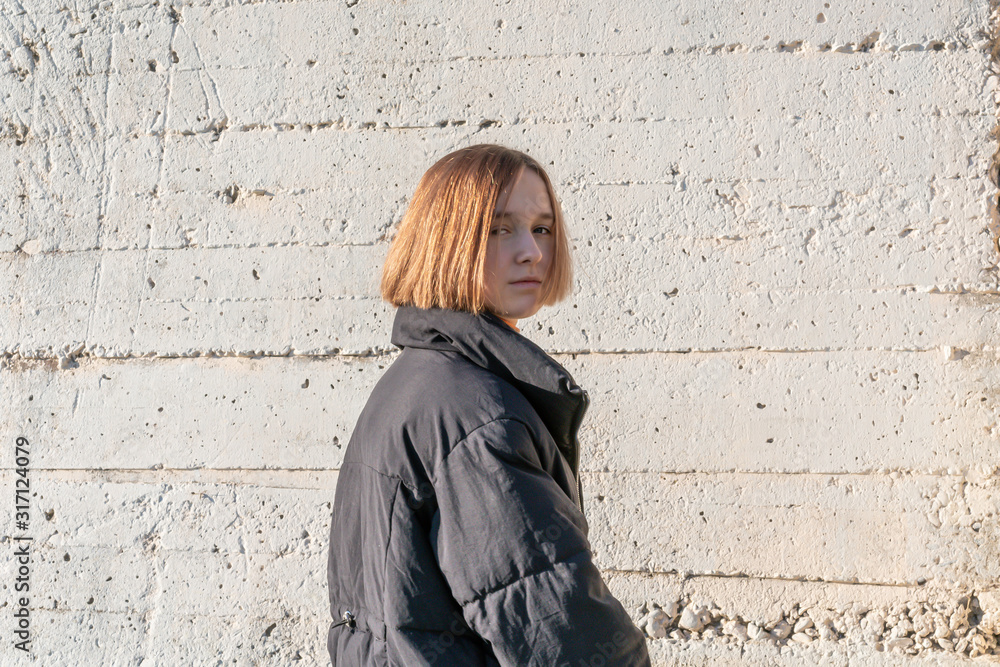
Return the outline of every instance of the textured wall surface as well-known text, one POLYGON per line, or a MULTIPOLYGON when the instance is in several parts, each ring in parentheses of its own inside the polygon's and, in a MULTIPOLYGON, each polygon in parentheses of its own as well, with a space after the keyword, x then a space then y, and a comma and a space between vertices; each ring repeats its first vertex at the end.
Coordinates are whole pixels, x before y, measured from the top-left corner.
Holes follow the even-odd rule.
POLYGON ((583 482, 594 554, 610 585, 647 633, 654 664, 954 664, 978 656, 997 661, 1000 629, 1000 309, 995 172, 998 23, 989 0, 664 1, 526 3, 357 0, 0 0, 0 428, 3 511, 0 662, 31 661, 14 648, 18 537, 30 537, 30 647, 40 664, 328 664, 325 562, 330 509, 344 447, 368 392, 395 355, 388 339, 392 313, 378 298, 378 273, 390 239, 421 173, 441 154, 470 143, 499 142, 527 151, 549 168, 571 227, 578 278, 573 298, 522 323, 525 334, 556 355, 594 399, 583 429, 583 482), (18 496, 17 437, 28 440, 30 495, 18 496), (28 504, 29 525, 15 525, 15 503, 28 504))

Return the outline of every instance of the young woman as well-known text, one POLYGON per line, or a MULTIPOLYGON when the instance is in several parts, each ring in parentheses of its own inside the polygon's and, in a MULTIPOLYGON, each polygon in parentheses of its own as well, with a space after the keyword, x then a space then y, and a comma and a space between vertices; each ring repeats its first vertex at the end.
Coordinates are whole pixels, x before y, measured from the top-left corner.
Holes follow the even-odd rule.
POLYGON ((592 561, 580 486, 578 430, 590 400, 565 369, 517 331, 517 323, 567 295, 572 283, 567 233, 551 183, 542 166, 525 154, 496 145, 476 145, 446 155, 424 174, 389 251, 382 277, 382 297, 397 307, 391 341, 403 351, 376 385, 355 427, 339 474, 332 517, 328 575, 332 621, 327 644, 334 666, 615 665, 650 665, 644 637, 608 589, 592 561))

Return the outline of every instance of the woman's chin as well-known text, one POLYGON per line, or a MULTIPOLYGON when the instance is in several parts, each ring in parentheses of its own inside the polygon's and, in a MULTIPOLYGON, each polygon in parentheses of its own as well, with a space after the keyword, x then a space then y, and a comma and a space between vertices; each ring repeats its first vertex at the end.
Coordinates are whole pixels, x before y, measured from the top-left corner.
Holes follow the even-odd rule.
POLYGON ((541 307, 534 304, 522 308, 510 310, 508 315, 504 316, 508 319, 520 320, 529 318, 536 314, 541 307))

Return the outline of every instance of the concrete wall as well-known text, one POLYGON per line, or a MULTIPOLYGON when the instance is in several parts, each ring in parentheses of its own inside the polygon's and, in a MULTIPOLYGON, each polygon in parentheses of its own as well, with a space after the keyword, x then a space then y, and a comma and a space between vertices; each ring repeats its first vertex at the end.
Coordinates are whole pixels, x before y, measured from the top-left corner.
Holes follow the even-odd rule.
POLYGON ((995 22, 989 0, 884 1, 527 3, 342 0, 260 1, 0 0, 0 309, 2 488, 11 522, 3 539, 2 655, 13 656, 17 537, 32 537, 30 611, 33 655, 42 664, 327 664, 325 559, 330 508, 343 451, 368 392, 394 357, 388 336, 392 313, 377 297, 378 272, 390 237, 422 172, 442 153, 470 143, 499 142, 528 151, 549 167, 572 229, 578 280, 573 299, 524 322, 524 333, 556 354, 594 398, 583 432, 583 480, 595 557, 613 589, 647 631, 654 664, 951 664, 995 650, 1000 624, 1000 364, 996 188, 989 178, 996 141, 995 22), (30 525, 14 525, 17 436, 30 441, 30 525))

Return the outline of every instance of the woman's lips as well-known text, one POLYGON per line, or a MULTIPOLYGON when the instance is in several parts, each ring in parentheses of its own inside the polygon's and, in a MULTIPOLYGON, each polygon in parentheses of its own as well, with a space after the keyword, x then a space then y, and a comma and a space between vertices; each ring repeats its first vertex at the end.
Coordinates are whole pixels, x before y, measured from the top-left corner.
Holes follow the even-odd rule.
POLYGON ((524 287, 529 287, 540 286, 541 281, 537 280, 532 280, 531 279, 527 280, 517 281, 511 284, 524 287))

